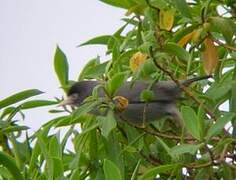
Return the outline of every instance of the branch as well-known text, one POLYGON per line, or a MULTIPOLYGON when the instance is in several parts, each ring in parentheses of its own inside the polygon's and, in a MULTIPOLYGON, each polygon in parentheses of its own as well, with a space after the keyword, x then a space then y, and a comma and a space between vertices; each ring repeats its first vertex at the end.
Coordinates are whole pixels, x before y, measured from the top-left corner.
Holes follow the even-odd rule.
POLYGON ((217 120, 215 116, 208 108, 209 107, 207 107, 191 93, 188 89, 177 80, 174 77, 171 73, 171 72, 161 66, 156 60, 154 56, 154 53, 152 47, 150 49, 150 55, 156 67, 158 68, 170 77, 182 91, 183 91, 192 99, 200 106, 202 106, 205 111, 208 113, 215 122, 217 120))
POLYGON ((227 44, 222 43, 222 42, 217 39, 214 38, 214 40, 213 38, 214 42, 218 43, 217 44, 222 46, 230 50, 235 51, 236 51, 236 47, 231 46, 227 44))

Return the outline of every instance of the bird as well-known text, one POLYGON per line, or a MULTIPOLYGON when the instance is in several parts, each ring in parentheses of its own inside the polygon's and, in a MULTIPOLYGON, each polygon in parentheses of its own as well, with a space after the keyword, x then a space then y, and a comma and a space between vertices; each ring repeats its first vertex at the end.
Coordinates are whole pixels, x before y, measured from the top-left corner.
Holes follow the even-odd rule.
MULTIPOLYGON (((206 76, 200 76, 185 80, 178 80, 179 84, 172 80, 163 81, 159 81, 153 84, 150 89, 153 93, 153 98, 149 101, 144 101, 140 100, 140 95, 142 91, 147 89, 151 86, 149 83, 142 80, 137 80, 131 83, 130 81, 125 81, 116 91, 113 96, 116 97, 120 97, 127 100, 126 106, 121 110, 120 109, 115 113, 117 118, 128 122, 133 124, 137 126, 144 126, 146 123, 154 121, 166 116, 169 116, 177 121, 180 126, 182 125, 181 115, 176 105, 177 100, 181 98, 181 92, 182 90, 178 84, 186 87, 194 82, 210 78, 212 76, 208 75, 206 76)), ((70 105, 73 106, 80 106, 87 97, 91 96, 94 88, 103 82, 96 80, 83 80, 78 82, 77 82, 70 87, 67 93, 67 98, 58 104, 61 106, 70 105)), ((99 90, 99 96, 103 98, 106 94, 103 90, 99 90)), ((92 114, 98 115, 96 110, 96 114, 92 112, 92 114)))

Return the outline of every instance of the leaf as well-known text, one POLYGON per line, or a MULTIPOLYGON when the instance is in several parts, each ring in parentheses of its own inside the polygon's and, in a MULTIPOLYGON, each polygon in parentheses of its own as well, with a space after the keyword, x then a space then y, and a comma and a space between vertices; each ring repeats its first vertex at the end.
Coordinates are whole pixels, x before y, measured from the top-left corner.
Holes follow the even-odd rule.
POLYGON ((235 117, 235 113, 226 113, 224 116, 219 118, 210 128, 207 132, 206 139, 208 139, 208 140, 212 137, 216 135, 223 129, 225 125, 229 122, 235 117))
POLYGON ((147 170, 141 178, 141 180, 145 180, 147 179, 156 177, 156 175, 163 173, 170 172, 171 170, 175 170, 176 168, 180 168, 180 165, 178 164, 170 164, 166 165, 163 165, 152 168, 147 170))
MULTIPOLYGON (((236 26, 233 21, 232 21, 229 19, 224 18, 220 17, 210 17, 209 20, 211 24, 216 31, 222 33, 222 35, 223 35, 225 39, 228 44, 232 44, 233 35, 235 35, 236 30, 236 26)), ((213 30, 214 32, 214 29, 213 30)))
POLYGON ((36 89, 29 89, 31 90, 26 90, 15 94, 4 99, 0 101, 0 109, 5 107, 16 103, 31 97, 34 96, 38 95, 43 93, 43 92, 36 89))
POLYGON ((51 137, 49 144, 49 152, 51 157, 60 158, 58 159, 62 158, 62 152, 59 140, 58 141, 57 135, 56 137, 55 135, 51 137))
POLYGON ((147 57, 147 55, 141 52, 137 52, 130 58, 129 62, 129 66, 132 71, 133 72, 137 71, 137 70, 145 61, 147 57))
POLYGON ((105 176, 105 180, 122 180, 121 172, 120 171, 118 167, 111 161, 107 159, 104 160, 103 168, 105 176))
POLYGON ((124 9, 128 9, 135 5, 137 3, 131 2, 133 1, 122 0, 116 1, 118 0, 98 0, 100 1, 107 4, 117 7, 124 8, 124 9))
POLYGON ((189 53, 183 48, 179 46, 175 43, 169 42, 170 43, 166 43, 163 47, 164 51, 166 51, 166 52, 171 54, 177 56, 180 60, 189 61, 190 57, 189 53))
POLYGON ((133 13, 140 15, 143 15, 144 13, 145 8, 147 7, 141 4, 136 4, 138 5, 135 5, 128 9, 128 11, 124 14, 127 16, 131 15, 133 13))
POLYGON ((175 12, 174 10, 160 10, 159 19, 160 22, 159 23, 160 28, 165 30, 170 31, 172 27, 174 22, 174 18, 175 12))
POLYGON ((78 47, 84 46, 87 45, 107 45, 109 41, 109 39, 113 36, 107 35, 101 35, 103 36, 99 36, 91 39, 77 46, 78 47))
POLYGON ((180 145, 174 146, 174 147, 170 149, 170 154, 171 152, 172 156, 177 156, 185 153, 189 153, 193 155, 195 155, 198 149, 202 147, 204 145, 202 144, 197 144, 199 145, 191 144, 182 144, 180 145))
POLYGON ((60 83, 62 87, 65 87, 68 83, 68 72, 69 66, 67 61, 67 57, 66 56, 63 52, 59 47, 58 45, 56 48, 56 49, 54 57, 54 69, 56 73, 60 83))
POLYGON ((207 37, 204 41, 205 49, 203 53, 203 65, 205 73, 208 75, 212 74, 215 70, 218 64, 218 54, 215 46, 213 41, 209 38, 207 37))
POLYGON ((168 3, 164 0, 149 0, 151 5, 157 8, 162 9, 167 9, 168 7, 168 3))
POLYGON ((80 74, 79 79, 79 80, 88 79, 97 79, 101 78, 101 77, 105 72, 107 65, 109 61, 108 61, 106 62, 105 62, 101 64, 93 65, 95 66, 88 67, 85 69, 82 70, 84 71, 80 74))
POLYGON ((80 73, 78 80, 80 81, 84 79, 85 79, 86 74, 85 76, 86 73, 87 75, 87 71, 91 69, 97 65, 100 64, 100 60, 99 56, 97 57, 92 59, 87 62, 86 65, 85 65, 80 73))
POLYGON ((20 180, 24 180, 24 179, 20 171, 16 165, 15 160, 16 159, 14 159, 5 153, 0 151, 0 165, 1 165, 7 168, 8 170, 11 174, 14 179, 20 180))
POLYGON ((177 44, 182 47, 188 43, 192 38, 194 34, 195 31, 191 32, 187 34, 180 39, 177 44))
POLYGON ((78 107, 74 112, 73 112, 75 116, 79 116, 84 115, 84 114, 89 112, 98 106, 100 103, 99 101, 93 101, 91 102, 86 102, 78 107))
POLYGON ((131 180, 136 180, 138 175, 138 171, 141 163, 141 159, 140 158, 132 174, 131 180))
POLYGON ((113 76, 112 79, 109 80, 107 84, 107 89, 110 95, 113 95, 116 91, 117 90, 121 87, 126 78, 127 74, 126 72, 120 72, 122 73, 118 73, 113 76))
POLYGON ((101 129, 102 135, 107 138, 108 138, 108 137, 110 133, 116 126, 117 125, 116 120, 114 116, 114 114, 112 110, 109 110, 107 116, 103 117, 105 116, 99 116, 97 117, 99 124, 99 125, 101 129))
POLYGON ((185 126, 189 132, 190 132, 192 136, 199 140, 201 140, 201 128, 199 122, 198 124, 198 119, 196 114, 194 110, 188 106, 182 106, 181 109, 181 111, 183 118, 185 126))
POLYGON ((143 101, 147 102, 153 100, 154 96, 154 92, 152 90, 148 90, 146 89, 142 91, 140 95, 140 99, 143 101))
POLYGON ((191 11, 189 6, 186 1, 187 0, 177 0, 173 1, 173 2, 178 10, 180 11, 182 15, 186 17, 191 19, 192 17, 191 13, 190 13, 191 11))
POLYGON ((53 105, 58 104, 59 103, 55 101, 43 100, 31 100, 33 101, 28 101, 22 104, 21 105, 21 109, 30 109, 39 107, 53 105))
POLYGON ((193 25, 186 27, 181 27, 178 31, 173 34, 173 38, 170 40, 177 43, 181 39, 186 35, 194 31, 197 27, 197 25, 193 24, 195 25, 193 25))
POLYGON ((29 127, 25 126, 10 126, 5 128, 0 130, 0 134, 5 133, 10 133, 18 131, 21 131, 29 129, 29 127))

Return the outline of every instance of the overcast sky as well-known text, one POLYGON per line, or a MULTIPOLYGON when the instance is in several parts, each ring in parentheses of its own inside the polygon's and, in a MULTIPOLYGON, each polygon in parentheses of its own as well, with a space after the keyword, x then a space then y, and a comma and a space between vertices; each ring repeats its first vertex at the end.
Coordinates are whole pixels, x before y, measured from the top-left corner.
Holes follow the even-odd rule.
MULTIPOLYGON (((59 84, 56 78, 53 68, 53 56, 56 45, 58 44, 67 56, 70 66, 70 79, 76 79, 83 65, 90 59, 99 55, 104 55, 105 48, 97 46, 89 46, 76 48, 77 45, 95 36, 114 33, 113 32, 124 23, 120 19, 123 17, 124 11, 120 9, 111 7, 96 0, 4 0, 0 0, 0 76, 1 74, 0 82, 1 86, 0 91, 0 98, 2 98, 23 90, 36 88, 46 92, 46 94, 37 98, 47 99, 62 95, 62 91, 58 88, 59 84)), ((53 116, 47 113, 48 108, 28 110, 26 119, 24 123, 32 128, 32 130, 36 130, 53 116)))

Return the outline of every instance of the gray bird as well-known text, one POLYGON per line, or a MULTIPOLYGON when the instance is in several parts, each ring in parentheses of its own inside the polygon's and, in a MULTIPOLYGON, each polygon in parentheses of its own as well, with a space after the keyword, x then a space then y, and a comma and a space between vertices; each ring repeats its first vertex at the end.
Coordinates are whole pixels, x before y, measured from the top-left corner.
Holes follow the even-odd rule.
MULTIPOLYGON (((181 98, 181 90, 177 84, 173 81, 160 81, 156 83, 152 86, 150 90, 152 90, 154 95, 151 101, 146 102, 140 101, 140 94, 143 90, 148 89, 149 85, 147 82, 141 80, 137 80, 131 87, 131 83, 127 81, 115 92, 114 96, 120 96, 126 98, 128 101, 128 105, 121 111, 117 111, 116 114, 120 119, 127 121, 135 125, 139 126, 143 126, 147 122, 153 121, 169 115, 170 116, 181 124, 181 117, 179 112, 176 106, 176 101, 181 98)), ((69 90, 67 94, 67 98, 58 105, 67 105, 78 106, 88 97, 92 95, 93 88, 101 83, 100 81, 81 81, 74 84, 69 90)), ((196 77, 191 79, 178 81, 184 86, 188 86, 192 83, 201 80, 210 78, 212 76, 204 76, 200 77, 196 77)), ((98 96, 105 96, 105 92, 100 92, 98 96)))

